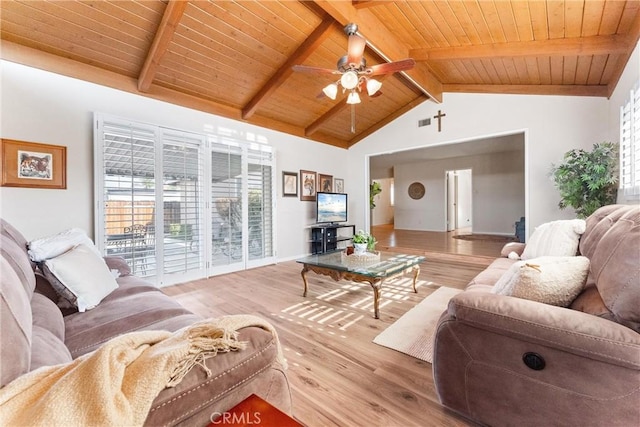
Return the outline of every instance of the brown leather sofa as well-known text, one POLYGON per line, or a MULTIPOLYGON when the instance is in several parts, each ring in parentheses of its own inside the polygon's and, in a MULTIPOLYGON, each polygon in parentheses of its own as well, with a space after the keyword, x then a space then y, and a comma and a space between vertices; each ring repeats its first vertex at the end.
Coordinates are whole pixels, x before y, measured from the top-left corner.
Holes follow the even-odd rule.
POLYGON ((491 293, 492 285, 514 261, 506 258, 499 258, 471 282, 465 291, 453 297, 438 323, 434 346, 433 375, 439 399, 443 405, 479 423, 494 426, 640 426, 640 206, 613 205, 601 208, 586 220, 586 230, 580 238, 579 252, 591 261, 586 287, 568 308, 548 305, 542 303, 491 293))
MULTIPOLYGON (((112 338, 127 332, 146 330, 164 330, 172 332, 189 325, 201 319, 148 283, 130 274, 129 268, 122 258, 105 258, 110 268, 119 270, 118 287, 95 308, 81 313, 77 311, 64 315, 55 303, 57 295, 45 278, 36 273, 36 268, 27 255, 27 242, 21 233, 8 223, 0 218, 0 283, 0 387, 25 374, 40 367, 65 363, 94 350, 112 338)), ((237 352, 221 353, 205 361, 212 374, 208 378, 203 369, 193 368, 177 387, 164 389, 155 399, 146 421, 146 425, 208 425, 213 414, 223 413, 251 395, 256 394, 288 414, 291 410, 291 399, 289 385, 284 369, 277 361, 277 339, 269 332, 256 326, 240 329, 240 340, 248 342, 247 348, 237 352)), ((55 424, 64 425, 64 420, 51 420, 55 424)))

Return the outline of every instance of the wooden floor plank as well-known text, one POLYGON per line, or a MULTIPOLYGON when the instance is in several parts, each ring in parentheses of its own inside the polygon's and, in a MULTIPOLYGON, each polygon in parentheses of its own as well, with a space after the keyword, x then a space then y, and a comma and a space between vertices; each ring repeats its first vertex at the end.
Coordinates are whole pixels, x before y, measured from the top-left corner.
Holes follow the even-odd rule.
MULTIPOLYGON (((368 283, 336 282, 330 277, 308 274, 309 292, 306 298, 302 296, 301 264, 291 261, 163 288, 165 292, 189 309, 202 316, 209 317, 243 313, 255 314, 269 320, 277 329, 289 367, 288 372, 293 402, 293 417, 308 426, 470 426, 471 422, 445 409, 438 403, 430 364, 373 343, 376 336, 440 286, 447 286, 461 289, 493 259, 487 253, 498 253, 503 245, 494 245, 492 252, 483 245, 480 255, 439 252, 445 256, 428 256, 421 269, 417 285, 418 293, 413 293, 410 276, 400 276, 385 282, 382 289, 380 303, 380 319, 373 319, 373 293, 368 283)), ((402 240, 396 234, 393 251, 411 250, 435 253, 438 248, 428 239, 421 244, 418 239, 402 240)), ((448 244, 440 247, 440 251, 453 246, 448 244)))

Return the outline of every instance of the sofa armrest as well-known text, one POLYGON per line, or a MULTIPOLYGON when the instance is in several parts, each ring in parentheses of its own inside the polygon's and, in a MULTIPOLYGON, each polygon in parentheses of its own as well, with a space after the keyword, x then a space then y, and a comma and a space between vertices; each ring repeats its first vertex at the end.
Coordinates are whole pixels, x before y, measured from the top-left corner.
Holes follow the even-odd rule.
POLYGON ((580 356, 634 369, 640 369, 640 334, 620 324, 585 313, 569 309, 513 297, 481 292, 462 292, 451 299, 446 316, 473 327, 521 340, 563 350, 580 356))
POLYGON ((127 276, 131 276, 131 268, 123 257, 117 256, 104 256, 103 258, 105 262, 110 270, 118 270, 120 277, 127 276))
POLYGON ((515 242, 510 242, 506 244, 505 244, 501 250, 501 257, 508 257, 508 255, 512 252, 514 252, 520 257, 524 251, 526 245, 525 243, 515 242))

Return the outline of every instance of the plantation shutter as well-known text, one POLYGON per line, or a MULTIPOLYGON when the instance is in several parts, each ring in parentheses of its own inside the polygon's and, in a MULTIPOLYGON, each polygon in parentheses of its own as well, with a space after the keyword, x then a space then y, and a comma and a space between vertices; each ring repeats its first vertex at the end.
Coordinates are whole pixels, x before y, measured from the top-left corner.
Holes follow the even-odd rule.
POLYGON ((621 108, 620 127, 620 188, 625 196, 634 195, 640 195, 640 89, 637 84, 631 91, 629 101, 621 108))
POLYGON ((155 175, 156 155, 155 142, 157 138, 156 130, 150 126, 124 121, 100 121, 97 125, 97 137, 101 142, 101 149, 96 151, 95 167, 97 189, 95 194, 100 195, 97 211, 102 220, 96 234, 96 243, 100 243, 106 255, 121 255, 131 266, 133 274, 144 276, 155 276, 155 248, 145 246, 146 231, 148 224, 153 224, 155 211, 155 175))
POLYGON ((267 147, 257 145, 248 149, 248 225, 249 229, 248 242, 248 252, 249 260, 268 258, 274 256, 273 225, 274 210, 273 203, 273 169, 272 165, 273 157, 271 151, 266 149, 267 147))
POLYGON ((212 250, 211 263, 213 267, 241 262, 243 258, 243 186, 242 151, 240 144, 225 138, 211 138, 210 142, 211 150, 211 212, 212 250))
POLYGON ((164 130, 162 134, 163 149, 162 162, 162 202, 164 214, 161 229, 159 235, 163 236, 163 252, 164 258, 163 273, 167 274, 184 273, 204 269, 204 262, 203 247, 194 243, 202 240, 203 226, 203 197, 202 179, 204 168, 204 136, 172 130, 164 130))
POLYGON ((96 244, 104 254, 123 256, 131 266, 133 274, 154 279, 157 285, 164 285, 247 268, 275 261, 274 219, 275 192, 273 188, 275 163, 270 146, 253 142, 256 136, 225 128, 212 128, 208 135, 143 124, 96 113, 94 141, 95 146, 96 244))

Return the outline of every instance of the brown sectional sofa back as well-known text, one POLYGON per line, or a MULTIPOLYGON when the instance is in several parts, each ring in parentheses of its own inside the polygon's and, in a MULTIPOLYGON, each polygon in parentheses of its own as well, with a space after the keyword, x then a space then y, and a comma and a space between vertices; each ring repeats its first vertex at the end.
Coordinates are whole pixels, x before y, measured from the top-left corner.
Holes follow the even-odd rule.
POLYGON ((634 330, 640 333, 640 262, 640 207, 627 205, 612 205, 601 208, 588 218, 586 230, 580 241, 580 253, 590 259, 590 270, 589 285, 596 288, 602 301, 608 312, 606 316, 602 316, 602 309, 598 309, 596 305, 585 304, 582 311, 608 318, 634 330))
POLYGON ((19 376, 30 371, 31 348, 32 338, 32 317, 31 302, 35 287, 35 280, 31 266, 24 255, 24 251, 8 236, 0 235, 0 250, 1 254, 0 263, 0 295, 1 299, 0 312, 0 371, 0 386, 3 386, 19 376))

